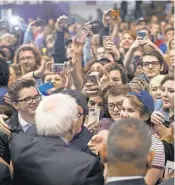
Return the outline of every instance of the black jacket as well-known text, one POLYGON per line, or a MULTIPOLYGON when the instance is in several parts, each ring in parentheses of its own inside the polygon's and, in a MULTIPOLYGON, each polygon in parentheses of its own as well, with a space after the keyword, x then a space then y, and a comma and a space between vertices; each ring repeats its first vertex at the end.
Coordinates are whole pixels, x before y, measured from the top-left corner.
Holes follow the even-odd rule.
POLYGON ((145 181, 143 180, 145 179, 132 179, 130 180, 116 181, 105 184, 107 185, 146 185, 145 181))
POLYGON ((0 185, 12 185, 12 180, 8 166, 7 166, 4 164, 0 163, 0 185))
POLYGON ((74 150, 69 148, 62 139, 53 137, 36 137, 29 135, 21 133, 13 139, 12 143, 11 152, 12 159, 14 167, 14 185, 76 185, 103 185, 104 181, 103 176, 103 170, 99 160, 85 153, 74 150))
POLYGON ((9 148, 11 141, 15 135, 19 134, 19 133, 23 132, 22 128, 19 123, 18 118, 18 114, 16 111, 11 117, 8 122, 9 127, 10 126, 12 134, 10 137, 5 134, 1 131, 0 132, 0 157, 2 157, 8 164, 10 161, 10 153, 9 148))
POLYGON ((57 31, 56 34, 56 36, 53 49, 52 56, 54 59, 54 63, 64 63, 66 60, 66 56, 65 52, 66 53, 65 49, 64 40, 64 31, 57 31))
POLYGON ((173 178, 171 178, 171 179, 163 181, 160 185, 174 185, 174 181, 175 179, 173 178))
MULTIPOLYGON (((92 135, 90 131, 84 126, 82 126, 82 128, 81 132, 74 136, 74 137, 71 142, 70 142, 68 146, 73 149, 87 153, 93 156, 98 157, 93 153, 92 153, 88 146, 88 143, 92 137, 92 135)), ((30 135, 37 136, 37 134, 36 125, 32 125, 25 133, 30 135)))

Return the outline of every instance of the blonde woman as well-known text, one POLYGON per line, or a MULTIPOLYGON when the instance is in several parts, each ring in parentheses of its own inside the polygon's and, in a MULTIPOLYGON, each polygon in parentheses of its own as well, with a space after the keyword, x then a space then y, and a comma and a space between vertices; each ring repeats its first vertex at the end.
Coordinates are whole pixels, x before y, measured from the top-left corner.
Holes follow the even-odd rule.
POLYGON ((157 76, 152 79, 151 80, 149 86, 149 92, 152 96, 154 101, 158 100, 156 99, 161 99, 161 81, 163 80, 164 76, 165 75, 159 75, 157 76))

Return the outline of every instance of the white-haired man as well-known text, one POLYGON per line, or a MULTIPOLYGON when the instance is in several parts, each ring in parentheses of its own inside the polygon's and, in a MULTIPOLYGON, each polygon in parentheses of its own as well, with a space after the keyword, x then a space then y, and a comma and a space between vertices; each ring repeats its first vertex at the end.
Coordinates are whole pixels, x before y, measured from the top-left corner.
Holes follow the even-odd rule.
POLYGON ((103 171, 99 161, 95 158, 85 153, 70 149, 67 145, 72 139, 76 132, 76 120, 79 116, 76 100, 68 95, 60 94, 56 94, 45 98, 39 105, 37 108, 35 117, 36 119, 37 136, 36 137, 22 133, 15 137, 15 138, 12 142, 12 146, 11 150, 12 158, 14 169, 14 185, 57 185, 59 184, 70 185, 74 184, 79 185, 87 184, 96 185, 102 185, 104 182, 103 175, 103 171))

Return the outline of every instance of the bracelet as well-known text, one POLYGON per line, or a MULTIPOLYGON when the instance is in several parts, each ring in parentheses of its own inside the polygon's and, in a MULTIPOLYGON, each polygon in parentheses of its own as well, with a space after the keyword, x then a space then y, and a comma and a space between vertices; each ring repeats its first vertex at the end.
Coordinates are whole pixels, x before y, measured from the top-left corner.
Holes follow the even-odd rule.
POLYGON ((34 79, 40 79, 40 77, 35 76, 34 72, 35 72, 34 70, 32 74, 34 79))

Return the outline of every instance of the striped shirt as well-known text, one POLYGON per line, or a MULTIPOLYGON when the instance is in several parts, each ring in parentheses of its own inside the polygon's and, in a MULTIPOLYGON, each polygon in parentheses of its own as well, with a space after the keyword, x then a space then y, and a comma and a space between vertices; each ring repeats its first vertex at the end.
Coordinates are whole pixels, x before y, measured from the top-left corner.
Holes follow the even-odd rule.
POLYGON ((155 168, 163 169, 164 167, 165 161, 165 157, 164 146, 162 142, 156 138, 154 137, 156 136, 152 135, 152 142, 151 146, 150 151, 154 151, 154 157, 152 163, 152 167, 155 168))

